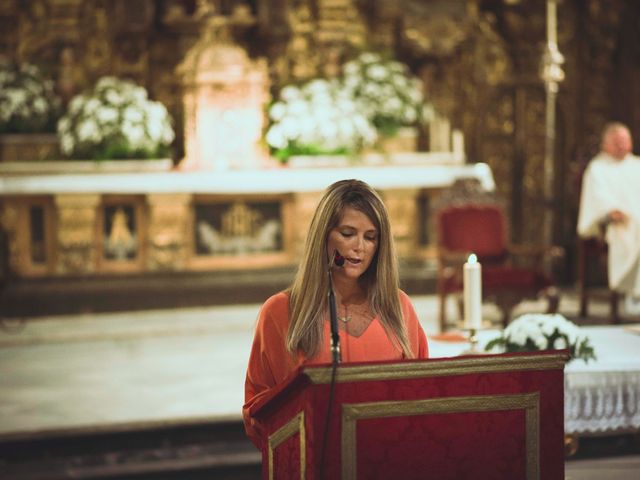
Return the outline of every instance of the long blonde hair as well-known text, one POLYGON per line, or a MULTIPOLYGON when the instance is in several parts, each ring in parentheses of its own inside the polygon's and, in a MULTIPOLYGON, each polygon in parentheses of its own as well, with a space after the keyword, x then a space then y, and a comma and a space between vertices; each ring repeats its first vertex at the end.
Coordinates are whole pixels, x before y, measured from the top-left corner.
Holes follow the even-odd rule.
POLYGON ((399 284, 397 260, 387 211, 380 197, 367 183, 357 180, 341 180, 327 188, 314 214, 306 240, 302 259, 292 285, 289 289, 290 315, 287 339, 287 348, 293 355, 301 351, 308 359, 317 355, 324 340, 323 322, 327 316, 327 302, 329 288, 327 242, 329 234, 338 224, 346 207, 351 207, 367 215, 379 233, 378 248, 370 266, 359 280, 366 292, 373 313, 377 315, 387 334, 408 359, 415 356, 410 347, 399 298, 399 284))

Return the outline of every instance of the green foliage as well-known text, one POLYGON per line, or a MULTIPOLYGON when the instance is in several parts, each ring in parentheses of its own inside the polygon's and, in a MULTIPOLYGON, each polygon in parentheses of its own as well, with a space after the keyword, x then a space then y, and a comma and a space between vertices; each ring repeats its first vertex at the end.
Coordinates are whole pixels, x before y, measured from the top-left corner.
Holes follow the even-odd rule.
POLYGON ((348 148, 344 147, 341 147, 330 150, 316 145, 300 145, 296 142, 291 142, 284 148, 275 150, 273 153, 275 157, 283 163, 285 163, 290 157, 300 155, 345 155, 350 153, 348 148))

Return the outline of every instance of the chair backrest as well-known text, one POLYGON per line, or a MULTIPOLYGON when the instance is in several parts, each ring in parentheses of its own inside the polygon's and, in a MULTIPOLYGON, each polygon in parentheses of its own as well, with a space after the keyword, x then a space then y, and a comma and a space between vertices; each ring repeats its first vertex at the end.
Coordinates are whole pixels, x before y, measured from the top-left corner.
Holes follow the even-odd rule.
POLYGON ((457 205, 444 208, 439 211, 437 216, 438 232, 438 245, 450 251, 463 253, 468 252, 474 252, 480 261, 498 262, 506 259, 508 253, 506 220, 503 209, 498 205, 483 205, 469 204, 467 205, 457 205))

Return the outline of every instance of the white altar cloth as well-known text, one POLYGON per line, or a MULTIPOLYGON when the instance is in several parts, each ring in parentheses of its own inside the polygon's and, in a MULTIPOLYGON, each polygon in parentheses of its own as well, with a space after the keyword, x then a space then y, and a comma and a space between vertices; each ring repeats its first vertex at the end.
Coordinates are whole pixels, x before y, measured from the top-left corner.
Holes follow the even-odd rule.
POLYGON ((490 167, 484 163, 461 165, 447 165, 427 164, 423 165, 363 166, 328 168, 271 168, 259 170, 195 171, 171 171, 165 172, 40 175, 0 176, 0 195, 87 193, 136 194, 143 193, 196 193, 235 194, 272 194, 292 192, 320 192, 337 180, 353 178, 363 180, 376 189, 441 188, 449 186, 458 178, 477 178, 486 190, 494 190, 495 184, 490 167))
POLYGON ((580 361, 571 362, 565 369, 565 429, 567 433, 586 434, 632 431, 640 430, 640 332, 632 333, 623 326, 619 327, 600 326, 585 328, 591 339, 598 357, 596 361, 587 363, 580 361))
MULTIPOLYGON (((640 324, 633 327, 639 329, 634 333, 626 326, 594 326, 580 328, 588 335, 595 350, 597 360, 586 363, 582 360, 574 360, 565 366, 565 432, 569 434, 588 435, 640 431, 640 324)), ((430 357, 457 356, 469 347, 464 343, 443 342, 429 339, 430 357)), ((482 350, 487 342, 499 334, 499 330, 487 330, 479 332, 479 345, 482 350)))

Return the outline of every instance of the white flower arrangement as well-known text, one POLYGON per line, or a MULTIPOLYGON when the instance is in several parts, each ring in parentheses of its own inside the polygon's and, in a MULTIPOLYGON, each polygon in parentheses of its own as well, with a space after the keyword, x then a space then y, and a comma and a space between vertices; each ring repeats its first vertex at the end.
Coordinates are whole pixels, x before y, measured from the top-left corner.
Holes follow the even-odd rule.
POLYGON ((356 151, 368 145, 372 145, 376 139, 376 131, 363 113, 358 110, 358 106, 336 80, 315 79, 300 87, 289 85, 282 89, 279 100, 272 104, 269 110, 270 126, 266 134, 266 141, 274 151, 276 156, 285 161, 289 156, 299 154, 335 154, 356 151))
POLYGON ((61 102, 55 91, 53 81, 44 77, 37 66, 30 64, 4 65, 0 67, 0 133, 38 133, 55 131, 55 122, 60 110, 61 102))
POLYGON ((416 125, 427 120, 433 116, 433 109, 425 102, 422 83, 417 77, 412 76, 407 66, 399 62, 385 59, 377 53, 367 52, 361 54, 355 59, 346 63, 343 68, 343 83, 350 97, 354 99, 358 104, 359 111, 363 112, 380 133, 386 136, 393 136, 401 126, 416 125))
POLYGON ((384 60, 379 54, 366 52, 343 65, 343 77, 333 80, 315 79, 300 87, 289 85, 281 90, 279 99, 269 107, 270 126, 266 134, 266 141, 279 159, 286 160, 290 155, 303 154, 344 154, 356 152, 373 145, 380 136, 393 136, 400 127, 416 125, 429 120, 433 115, 433 108, 425 102, 420 80, 412 76, 406 66, 399 62, 384 60))
POLYGON ((568 349, 572 359, 581 358, 586 362, 591 359, 596 359, 595 354, 588 337, 581 332, 579 327, 559 314, 524 314, 513 320, 502 333, 500 337, 495 338, 488 343, 485 348, 488 351, 498 347, 507 352, 514 352, 556 349, 568 349))
POLYGON ((62 152, 71 158, 100 159, 157 158, 166 156, 169 151, 169 146, 175 137, 169 114, 163 104, 149 99, 145 88, 128 81, 112 77, 102 77, 92 90, 76 96, 70 101, 67 112, 58 122, 57 128, 62 152))

